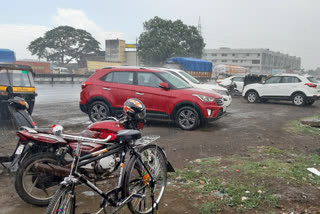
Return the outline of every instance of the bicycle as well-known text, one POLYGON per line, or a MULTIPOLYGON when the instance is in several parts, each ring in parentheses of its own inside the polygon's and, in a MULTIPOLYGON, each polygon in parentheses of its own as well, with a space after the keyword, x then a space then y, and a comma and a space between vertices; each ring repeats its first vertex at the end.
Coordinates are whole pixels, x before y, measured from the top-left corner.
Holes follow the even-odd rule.
POLYGON ((98 214, 102 212, 107 213, 106 208, 111 207, 115 209, 110 213, 114 213, 127 204, 130 211, 135 214, 144 214, 153 213, 158 210, 158 205, 163 195, 166 186, 167 178, 167 172, 175 172, 167 158, 163 149, 152 143, 160 137, 148 137, 141 138, 141 133, 136 130, 123 130, 118 132, 117 135, 110 135, 105 139, 96 139, 62 134, 62 126, 53 131, 56 136, 60 136, 78 141, 71 167, 70 175, 62 181, 59 188, 50 202, 46 212, 48 214, 75 214, 76 205, 76 199, 75 186, 83 183, 103 198, 100 203, 100 209, 94 214, 98 214), (79 172, 80 167, 106 157, 115 154, 120 154, 120 159, 119 163, 120 169, 116 188, 113 189, 106 193, 88 180, 85 175, 79 172), (99 151, 80 157, 80 145, 84 142, 91 142, 109 145, 107 147, 99 151), (125 165, 126 154, 130 151, 130 156, 128 161, 125 165))

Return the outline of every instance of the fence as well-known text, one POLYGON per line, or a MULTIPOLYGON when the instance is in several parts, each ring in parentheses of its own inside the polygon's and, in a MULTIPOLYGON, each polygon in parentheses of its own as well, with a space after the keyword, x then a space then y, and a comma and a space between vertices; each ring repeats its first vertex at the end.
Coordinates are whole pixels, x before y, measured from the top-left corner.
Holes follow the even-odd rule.
POLYGON ((56 84, 60 83, 63 84, 70 83, 68 84, 80 83, 84 82, 90 75, 76 74, 55 74, 49 73, 51 74, 35 74, 35 78, 34 79, 35 83, 40 84, 56 84))

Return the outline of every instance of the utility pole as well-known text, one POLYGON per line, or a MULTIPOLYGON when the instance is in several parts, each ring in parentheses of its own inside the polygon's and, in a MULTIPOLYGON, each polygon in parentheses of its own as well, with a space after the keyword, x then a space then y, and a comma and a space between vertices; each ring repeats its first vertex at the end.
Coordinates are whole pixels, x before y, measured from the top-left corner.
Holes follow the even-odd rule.
POLYGON ((199 15, 198 26, 197 28, 199 33, 202 37, 202 31, 201 22, 201 18, 199 15))

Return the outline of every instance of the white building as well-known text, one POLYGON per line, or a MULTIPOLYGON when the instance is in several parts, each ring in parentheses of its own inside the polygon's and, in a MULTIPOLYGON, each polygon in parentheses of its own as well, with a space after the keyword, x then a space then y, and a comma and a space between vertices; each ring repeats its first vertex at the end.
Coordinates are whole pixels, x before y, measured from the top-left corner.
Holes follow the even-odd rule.
POLYGON ((283 69, 288 71, 299 70, 301 69, 301 57, 291 56, 278 52, 271 51, 268 49, 239 49, 223 48, 218 49, 205 49, 203 52, 203 59, 213 62, 213 66, 221 64, 236 65, 244 67, 248 69, 250 73, 254 73, 271 74, 273 69, 283 69))

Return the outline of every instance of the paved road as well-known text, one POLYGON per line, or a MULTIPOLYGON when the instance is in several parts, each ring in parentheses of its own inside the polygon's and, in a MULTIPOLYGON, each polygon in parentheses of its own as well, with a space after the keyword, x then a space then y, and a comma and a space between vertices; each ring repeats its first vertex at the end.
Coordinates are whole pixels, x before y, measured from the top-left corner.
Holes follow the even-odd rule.
MULTIPOLYGON (((320 137, 303 136, 286 132, 284 128, 289 121, 316 114, 320 111, 320 102, 310 107, 296 107, 289 103, 269 102, 265 104, 248 104, 243 98, 234 98, 232 105, 228 110, 228 114, 224 117, 216 122, 207 124, 194 131, 183 131, 175 127, 174 124, 166 122, 149 122, 143 131, 143 135, 153 134, 161 136, 159 144, 165 148, 169 159, 175 167, 181 168, 190 160, 211 156, 220 156, 236 154, 241 155, 248 155, 248 146, 276 146, 282 148, 292 148, 300 152, 309 152, 319 148, 320 137)), ((78 104, 79 100, 80 85, 64 85, 54 86, 42 85, 37 87, 39 95, 37 98, 33 116, 40 126, 48 126, 54 124, 61 124, 65 126, 67 130, 78 131, 90 124, 88 117, 80 111, 78 104)), ((15 213, 34 214, 43 213, 43 209, 39 208, 33 208, 29 205, 22 202, 13 189, 13 176, 3 173, 0 176, 0 187, 2 195, 0 198, 0 213, 15 213)), ((14 130, 8 131, 5 127, 1 127, 0 136, 0 149, 4 152, 11 151, 15 145, 14 130)))

